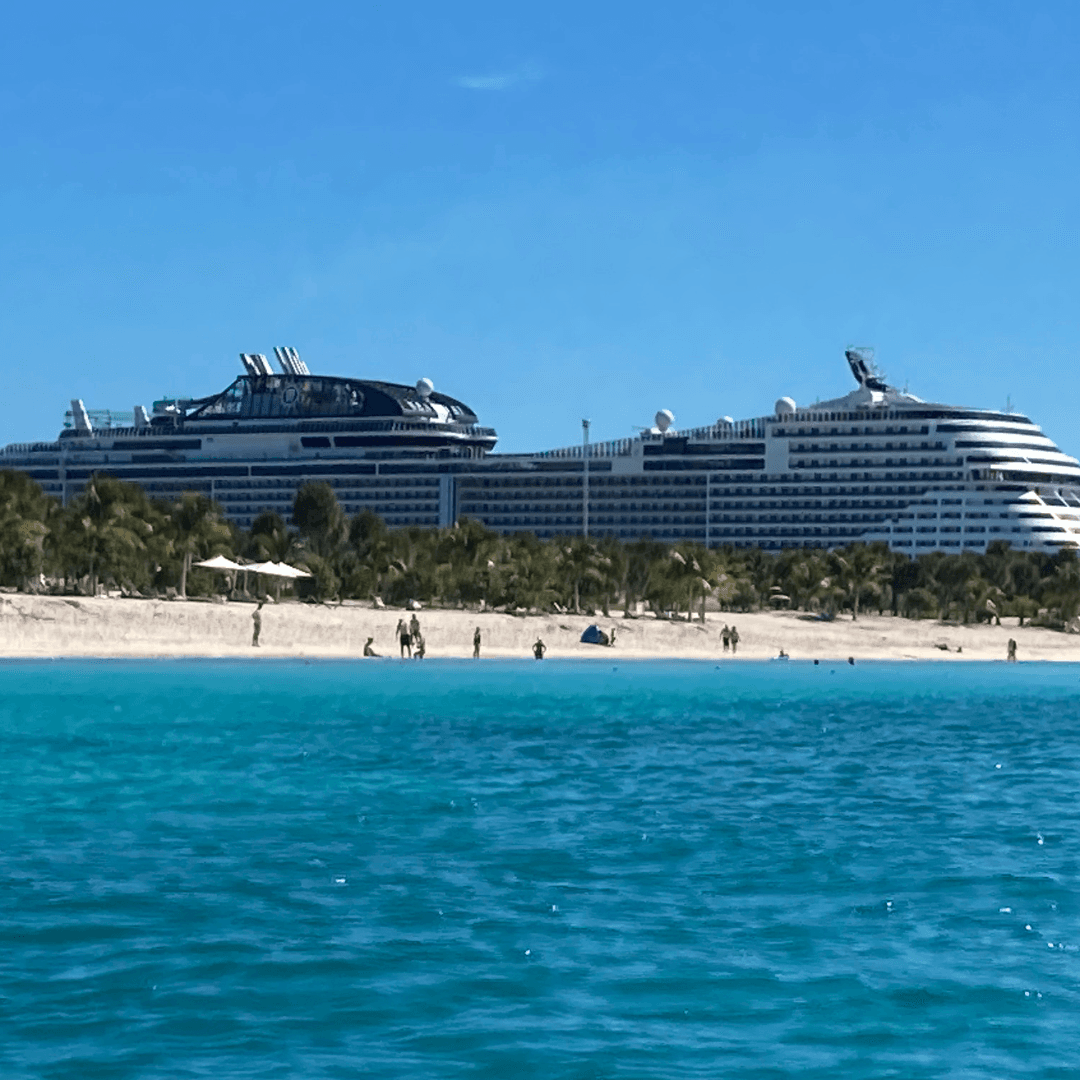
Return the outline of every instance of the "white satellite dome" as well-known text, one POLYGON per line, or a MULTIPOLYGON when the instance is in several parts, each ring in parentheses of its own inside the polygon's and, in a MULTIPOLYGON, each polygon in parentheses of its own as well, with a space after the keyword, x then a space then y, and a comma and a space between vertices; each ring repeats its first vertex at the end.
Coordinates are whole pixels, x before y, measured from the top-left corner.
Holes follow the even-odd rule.
POLYGON ((427 378, 420 378, 416 384, 416 391, 421 398, 426 398, 430 396, 434 389, 433 382, 427 378))
POLYGON ((655 421, 656 427, 660 433, 665 433, 670 427, 674 421, 674 415, 670 410, 662 409, 655 414, 655 421))
POLYGON ((733 417, 725 415, 720 417, 717 421, 717 426, 733 426, 734 422, 733 417))
POLYGON ((784 396, 778 399, 775 404, 775 409, 776 415, 790 415, 795 413, 797 407, 794 398, 784 396))

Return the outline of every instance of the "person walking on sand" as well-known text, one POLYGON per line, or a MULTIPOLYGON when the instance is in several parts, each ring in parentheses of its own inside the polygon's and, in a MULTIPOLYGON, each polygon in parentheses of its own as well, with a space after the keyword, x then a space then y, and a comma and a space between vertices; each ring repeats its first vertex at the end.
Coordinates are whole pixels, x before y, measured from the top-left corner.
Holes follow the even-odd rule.
POLYGON ((721 632, 723 651, 725 654, 729 651, 730 645, 730 631, 728 626, 726 623, 721 632))
POLYGON ((262 625, 261 609, 266 601, 260 601, 252 614, 253 626, 253 630, 252 647, 260 647, 259 639, 262 625))
POLYGON ((736 627, 732 626, 729 633, 732 655, 735 655, 737 651, 737 647, 740 640, 740 637, 736 627))
POLYGON ((1007 653, 1006 662, 1016 663, 1017 659, 1017 644, 1015 640, 1010 638, 1007 644, 1007 653))
POLYGON ((412 654, 412 638, 408 627, 404 619, 399 619, 397 626, 396 631, 400 646, 400 652, 401 658, 405 658, 406 654, 411 658, 412 654))
POLYGON ((378 654, 373 650, 372 645, 374 639, 373 636, 369 636, 366 641, 363 651, 363 657, 378 657, 378 654))
POLYGON ((533 647, 533 655, 536 660, 542 660, 546 651, 546 646, 540 638, 538 638, 533 647))
POLYGON ((477 660, 480 656, 481 642, 481 631, 478 625, 474 630, 473 641, 473 658, 477 660))

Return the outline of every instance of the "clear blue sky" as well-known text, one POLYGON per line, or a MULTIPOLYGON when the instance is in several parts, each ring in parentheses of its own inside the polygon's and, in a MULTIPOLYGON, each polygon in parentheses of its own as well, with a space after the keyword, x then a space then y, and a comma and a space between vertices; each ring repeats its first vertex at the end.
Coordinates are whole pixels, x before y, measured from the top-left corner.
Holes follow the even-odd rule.
POLYGON ((511 451, 567 444, 580 439, 580 416, 592 417, 594 439, 623 436, 667 406, 682 426, 767 413, 781 393, 805 403, 852 387, 842 354, 846 344, 872 344, 890 380, 928 399, 1026 411, 1068 452, 1078 454, 1080 6, 1073 3, 924 2, 498 3, 27 4, 6 10, 0 71, 0 331, 7 388, 0 443, 54 437, 73 395, 94 407, 129 408, 169 392, 203 396, 222 388, 240 371, 237 353, 293 344, 314 371, 414 382, 420 375, 471 404, 511 451))

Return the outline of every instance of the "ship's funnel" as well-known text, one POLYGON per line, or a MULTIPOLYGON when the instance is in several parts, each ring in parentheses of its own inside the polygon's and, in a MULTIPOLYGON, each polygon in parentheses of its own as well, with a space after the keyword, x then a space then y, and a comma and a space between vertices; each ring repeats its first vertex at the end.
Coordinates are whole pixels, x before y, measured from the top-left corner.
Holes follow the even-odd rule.
POLYGON ((310 373, 305 363, 300 359, 298 351, 293 347, 274 347, 274 353, 283 373, 293 375, 309 375, 310 373))
POLYGON ((241 359, 248 374, 256 376, 267 375, 272 375, 273 371, 269 363, 263 354, 246 354, 240 353, 241 359))
POLYGON ((301 360, 298 351, 292 347, 283 347, 281 351, 288 356, 292 364, 295 374, 302 375, 309 375, 310 372, 305 362, 301 360))

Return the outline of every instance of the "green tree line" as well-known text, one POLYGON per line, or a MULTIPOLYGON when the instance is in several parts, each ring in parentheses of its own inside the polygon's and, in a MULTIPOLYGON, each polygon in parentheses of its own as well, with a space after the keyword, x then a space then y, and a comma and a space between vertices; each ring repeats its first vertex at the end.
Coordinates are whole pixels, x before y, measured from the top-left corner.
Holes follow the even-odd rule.
POLYGON ((369 510, 348 518, 327 483, 308 483, 295 494, 290 523, 274 512, 264 511, 245 532, 225 519, 220 507, 203 495, 188 492, 173 502, 152 499, 139 487, 100 473, 64 508, 23 473, 0 470, 0 585, 26 590, 96 594, 101 587, 131 595, 199 596, 259 586, 193 565, 216 554, 247 561, 279 560, 303 567, 313 576, 293 585, 301 599, 379 599, 392 606, 415 600, 430 606, 484 606, 509 610, 601 613, 648 611, 669 615, 701 616, 707 606, 735 612, 783 608, 856 618, 868 611, 912 618, 946 618, 968 623, 1013 617, 1066 627, 1080 616, 1080 563, 1073 549, 1051 555, 1020 551, 995 541, 984 554, 935 552, 912 559, 878 544, 855 543, 837 550, 798 548, 777 553, 643 539, 632 542, 574 536, 541 540, 531 534, 500 535, 469 519, 443 529, 415 527, 391 529, 369 510))

